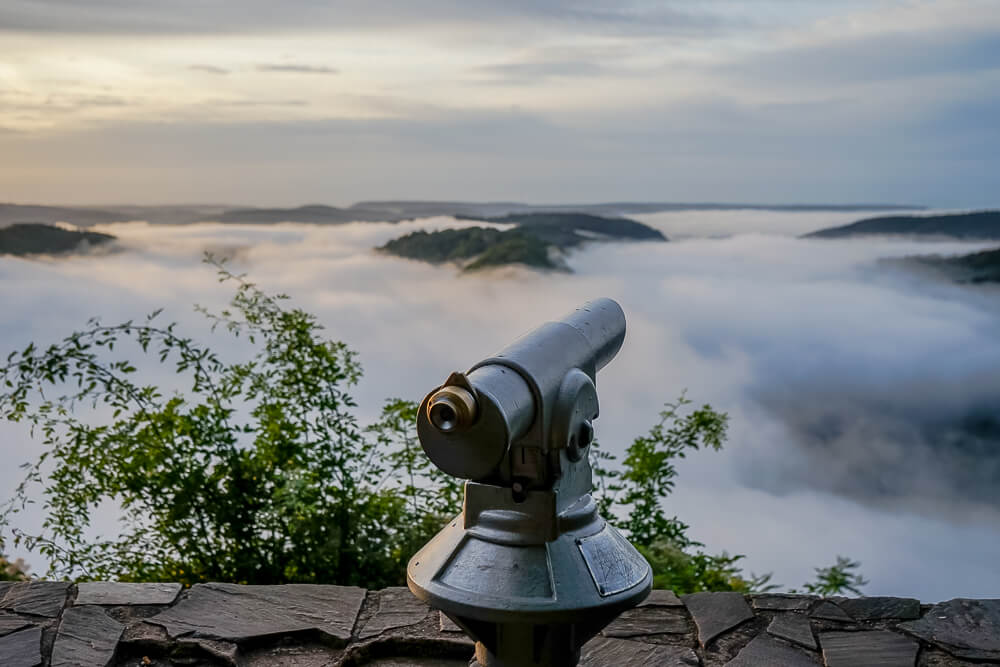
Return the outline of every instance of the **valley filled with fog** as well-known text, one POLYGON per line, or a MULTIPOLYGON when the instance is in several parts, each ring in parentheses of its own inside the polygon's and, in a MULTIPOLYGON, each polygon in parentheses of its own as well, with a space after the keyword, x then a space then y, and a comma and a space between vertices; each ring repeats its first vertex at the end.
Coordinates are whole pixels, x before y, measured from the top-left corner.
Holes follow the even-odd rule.
MULTIPOLYGON (((595 428, 603 447, 617 454, 652 424, 661 405, 685 391, 697 403, 709 403, 731 415, 730 440, 722 452, 700 452, 679 463, 678 486, 668 505, 708 548, 746 554, 747 571, 774 572, 774 582, 796 588, 839 554, 861 561, 869 595, 913 596, 929 602, 956 597, 1000 597, 1000 287, 958 285, 884 259, 930 254, 961 254, 991 247, 985 243, 874 238, 825 240, 796 238, 800 234, 866 217, 858 212, 782 212, 758 211, 682 211, 631 216, 667 234, 671 243, 592 243, 567 255, 570 274, 506 268, 471 274, 378 253, 373 248, 413 230, 481 225, 444 216, 394 224, 365 222, 341 225, 115 224, 92 228, 119 237, 115 251, 39 260, 0 257, 0 353, 57 340, 96 315, 108 322, 140 318, 159 307, 189 335, 215 341, 225 358, 230 338, 213 333, 193 304, 220 309, 232 293, 201 260, 205 250, 231 258, 231 266, 270 292, 287 292, 295 304, 317 314, 331 336, 357 349, 366 374, 356 392, 362 422, 372 422, 389 396, 418 400, 454 370, 464 370, 543 321, 557 318, 588 299, 604 295, 620 301, 628 319, 628 334, 621 354, 597 377, 602 411, 595 428)), ((39 453, 23 429, 4 424, 0 491, 6 499, 19 480, 18 465, 39 453)), ((150 381, 169 380, 169 369, 140 364, 150 381)), ((28 529, 39 516, 33 509, 19 521, 28 529)), ((114 530, 114 511, 108 510, 105 528, 114 530)))

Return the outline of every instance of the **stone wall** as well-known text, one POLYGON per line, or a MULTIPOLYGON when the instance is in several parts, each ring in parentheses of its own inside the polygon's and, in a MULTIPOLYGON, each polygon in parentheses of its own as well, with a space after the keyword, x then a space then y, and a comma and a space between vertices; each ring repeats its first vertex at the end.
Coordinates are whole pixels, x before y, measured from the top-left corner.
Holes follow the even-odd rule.
MULTIPOLYGON (((473 645, 448 619, 418 601, 403 587, 370 592, 358 588, 314 585, 252 586, 207 583, 183 592, 179 584, 25 582, 0 584, 0 667, 138 666, 341 667, 372 665, 383 667, 456 667, 468 665, 473 645)), ((627 611, 584 648, 581 665, 625 667, 682 665, 880 667, 1000 664, 1000 600, 954 600, 930 606, 908 598, 829 598, 773 594, 701 593, 678 598, 668 591, 654 591, 640 607, 627 611)))

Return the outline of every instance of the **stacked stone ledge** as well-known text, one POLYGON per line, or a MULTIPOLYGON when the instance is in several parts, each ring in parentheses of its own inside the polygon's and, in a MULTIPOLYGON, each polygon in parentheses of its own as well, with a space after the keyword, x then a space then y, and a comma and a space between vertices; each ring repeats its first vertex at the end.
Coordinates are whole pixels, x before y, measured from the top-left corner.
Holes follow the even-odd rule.
MULTIPOLYGON (((185 590, 178 584, 32 582, 0 583, 0 667, 162 667, 178 665, 217 667, 348 667, 368 665, 383 667, 465 667, 471 658, 473 644, 447 618, 415 599, 404 587, 371 592, 359 588, 315 585, 249 586, 210 583, 185 590)), ((1000 664, 1000 600, 953 600, 929 606, 907 598, 874 597, 847 599, 778 594, 698 593, 679 597, 668 591, 654 591, 643 604, 624 613, 583 648, 581 666, 635 667, 651 665, 723 666, 936 667, 1000 664)))

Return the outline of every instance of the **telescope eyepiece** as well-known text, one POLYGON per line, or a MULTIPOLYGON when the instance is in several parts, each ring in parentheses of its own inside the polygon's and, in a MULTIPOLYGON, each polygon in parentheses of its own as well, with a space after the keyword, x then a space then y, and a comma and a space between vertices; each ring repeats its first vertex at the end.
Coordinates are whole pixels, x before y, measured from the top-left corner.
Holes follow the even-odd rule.
POLYGON ((427 406, 427 416, 432 425, 438 430, 443 433, 449 434, 463 431, 474 423, 477 413, 477 405, 475 397, 467 390, 461 387, 450 385, 441 388, 429 399, 427 406))

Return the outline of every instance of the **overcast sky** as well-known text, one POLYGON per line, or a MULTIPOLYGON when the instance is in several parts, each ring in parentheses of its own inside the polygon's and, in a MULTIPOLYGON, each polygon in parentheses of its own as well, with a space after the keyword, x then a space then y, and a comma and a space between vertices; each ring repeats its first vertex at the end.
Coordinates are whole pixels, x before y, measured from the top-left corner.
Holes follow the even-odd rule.
POLYGON ((340 1, 2 0, 0 15, 0 201, 83 203, 225 202, 273 205, 319 202, 342 204, 368 198, 506 199, 539 202, 629 200, 781 202, 901 202, 953 207, 1000 205, 1000 14, 996 0, 868 1, 839 0, 675 1, 591 0, 350 0, 340 1))

